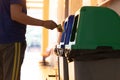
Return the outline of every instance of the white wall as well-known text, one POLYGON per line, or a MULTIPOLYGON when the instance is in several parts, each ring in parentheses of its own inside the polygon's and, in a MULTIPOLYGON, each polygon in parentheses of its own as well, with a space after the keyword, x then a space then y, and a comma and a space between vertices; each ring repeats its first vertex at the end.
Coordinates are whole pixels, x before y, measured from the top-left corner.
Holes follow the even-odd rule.
POLYGON ((82 4, 82 0, 69 0, 69 15, 74 14, 75 14, 76 11, 80 8, 82 4))

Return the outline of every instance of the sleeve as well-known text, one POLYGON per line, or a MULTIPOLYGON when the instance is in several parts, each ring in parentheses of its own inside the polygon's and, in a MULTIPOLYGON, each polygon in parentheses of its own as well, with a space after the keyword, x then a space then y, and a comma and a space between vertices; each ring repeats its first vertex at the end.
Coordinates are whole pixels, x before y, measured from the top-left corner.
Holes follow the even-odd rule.
POLYGON ((22 0, 10 0, 10 4, 22 4, 22 0))

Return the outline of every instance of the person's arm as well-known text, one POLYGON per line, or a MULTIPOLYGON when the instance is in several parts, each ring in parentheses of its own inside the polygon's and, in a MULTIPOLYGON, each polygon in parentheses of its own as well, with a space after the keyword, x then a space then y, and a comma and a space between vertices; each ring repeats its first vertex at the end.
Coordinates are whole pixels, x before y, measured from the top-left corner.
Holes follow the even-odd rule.
POLYGON ((20 23, 27 25, 31 25, 42 26, 48 29, 53 29, 57 27, 57 25, 54 21, 50 20, 43 21, 43 20, 36 19, 26 15, 26 14, 22 12, 22 6, 18 4, 11 4, 10 8, 11 12, 11 19, 20 23))

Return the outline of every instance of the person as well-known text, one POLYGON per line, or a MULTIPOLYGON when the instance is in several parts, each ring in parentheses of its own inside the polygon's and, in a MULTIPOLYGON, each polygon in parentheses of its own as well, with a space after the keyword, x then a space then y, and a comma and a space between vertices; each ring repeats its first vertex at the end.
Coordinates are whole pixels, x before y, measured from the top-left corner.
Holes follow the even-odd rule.
POLYGON ((41 20, 33 18, 27 15, 26 2, 26 0, 0 0, 0 80, 20 80, 20 71, 22 63, 24 58, 24 54, 26 47, 26 40, 25 36, 26 30, 26 25, 34 25, 38 27, 38 26, 42 26, 47 29, 51 29, 51 30, 57 27, 57 25, 54 21, 50 20, 41 20))

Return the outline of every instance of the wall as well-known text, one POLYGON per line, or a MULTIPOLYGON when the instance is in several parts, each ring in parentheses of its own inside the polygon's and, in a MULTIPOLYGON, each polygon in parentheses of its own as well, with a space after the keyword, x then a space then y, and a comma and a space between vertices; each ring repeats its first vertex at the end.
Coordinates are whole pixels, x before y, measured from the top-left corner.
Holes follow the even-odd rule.
POLYGON ((115 11, 120 15, 120 0, 113 0, 109 6, 107 7, 113 9, 115 11))
POLYGON ((80 7, 81 9, 82 4, 82 0, 69 0, 69 15, 74 14, 80 7))
POLYGON ((64 0, 58 0, 58 8, 57 12, 59 13, 57 13, 58 15, 57 19, 58 17, 58 23, 62 23, 64 21, 65 15, 65 4, 64 0))

